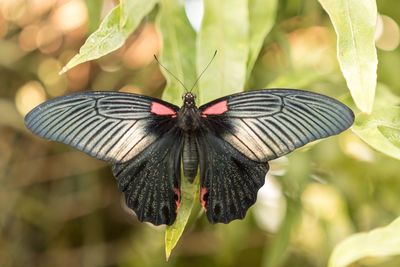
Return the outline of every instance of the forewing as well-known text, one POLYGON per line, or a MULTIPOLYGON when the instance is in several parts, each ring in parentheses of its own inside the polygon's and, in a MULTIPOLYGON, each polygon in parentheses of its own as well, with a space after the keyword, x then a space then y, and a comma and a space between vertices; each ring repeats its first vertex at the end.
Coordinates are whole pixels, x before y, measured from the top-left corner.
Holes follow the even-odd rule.
POLYGON ((89 92, 73 94, 49 100, 32 110, 25 118, 26 126, 34 133, 44 138, 65 143, 99 159, 114 162, 124 162, 132 158, 161 136, 163 132, 157 129, 165 129, 173 126, 178 107, 160 100, 142 95, 106 91, 104 92, 89 92), (164 126, 170 123, 169 127, 164 126))
POLYGON ((113 165, 112 171, 117 180, 120 191, 124 192, 127 205, 135 212, 140 221, 150 222, 155 225, 165 224, 170 225, 175 221, 177 212, 180 202, 180 162, 183 139, 178 130, 171 130, 145 149, 142 153, 127 162, 113 165))
POLYGON ((218 135, 252 160, 263 162, 277 158, 312 141, 340 133, 351 126, 354 120, 354 114, 347 106, 332 98, 315 93, 300 90, 288 89, 273 89, 271 90, 260 90, 236 94, 221 98, 200 107, 204 125, 218 130, 218 135))
POLYGON ((264 183, 266 174, 268 170, 268 163, 262 163, 251 160, 242 154, 223 139, 219 138, 210 131, 206 131, 197 137, 200 157, 200 174, 201 180, 200 199, 203 206, 205 208, 208 220, 212 223, 228 223, 233 220, 244 218, 249 207, 255 203, 258 191, 264 183))

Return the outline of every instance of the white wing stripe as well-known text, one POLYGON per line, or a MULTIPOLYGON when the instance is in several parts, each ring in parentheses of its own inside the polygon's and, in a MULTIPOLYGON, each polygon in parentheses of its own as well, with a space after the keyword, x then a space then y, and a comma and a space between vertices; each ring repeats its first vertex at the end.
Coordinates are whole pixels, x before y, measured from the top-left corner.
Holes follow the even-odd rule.
POLYGON ((233 133, 226 134, 223 138, 248 157, 256 161, 267 161, 283 155, 312 141, 339 133, 352 125, 354 116, 351 110, 343 104, 329 97, 311 92, 289 89, 261 90, 231 95, 214 101, 201 107, 200 111, 204 110, 211 105, 223 101, 227 101, 228 111, 213 118, 205 118, 209 120, 222 121, 222 116, 233 128, 236 138, 232 137, 233 133), (239 140, 243 141, 246 146, 242 145, 239 140), (244 123, 248 126, 242 129, 244 123))
MULTIPOLYGON (((157 102, 177 111, 178 107, 150 97, 132 94, 113 92, 85 92, 57 98, 43 103, 30 112, 25 119, 27 127, 37 134, 48 139, 62 142, 70 145, 97 158, 118 163, 131 159, 163 133, 158 131, 147 133, 146 129, 155 119, 155 115, 151 111, 151 103, 157 102)), ((164 124, 173 118, 164 116, 162 120, 164 124)))

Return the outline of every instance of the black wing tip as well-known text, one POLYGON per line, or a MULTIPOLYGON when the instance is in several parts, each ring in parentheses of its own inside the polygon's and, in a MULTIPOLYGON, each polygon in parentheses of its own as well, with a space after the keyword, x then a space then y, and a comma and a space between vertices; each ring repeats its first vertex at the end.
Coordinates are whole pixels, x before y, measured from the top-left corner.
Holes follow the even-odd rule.
POLYGON ((25 127, 31 131, 32 132, 36 134, 38 133, 32 128, 32 124, 36 116, 37 118, 38 114, 37 114, 45 103, 45 102, 41 104, 40 104, 29 111, 24 117, 24 123, 25 127))
POLYGON ((143 223, 143 222, 150 223, 155 226, 165 225, 169 226, 173 225, 176 219, 177 214, 175 212, 171 212, 168 216, 150 216, 146 215, 140 216, 139 213, 134 211, 138 220, 143 223))
MULTIPOLYGON (((346 127, 342 129, 341 130, 340 132, 344 131, 351 127, 353 124, 355 119, 355 115, 353 111, 350 107, 338 100, 330 96, 325 95, 317 92, 309 91, 302 89, 281 88, 272 88, 268 89, 259 89, 261 90, 265 90, 274 91, 282 93, 286 92, 284 91, 291 92, 296 92, 294 91, 300 92, 311 95, 313 95, 330 100, 331 101, 339 107, 343 109, 343 114, 341 114, 345 117, 346 121, 343 122, 346 124, 346 127)), ((260 90, 255 90, 258 91, 260 90)))
MULTIPOLYGON (((219 215, 214 212, 210 212, 210 210, 207 210, 206 213, 208 221, 212 224, 222 223, 223 224, 228 224, 233 221, 238 220, 243 220, 246 216, 250 208, 256 203, 258 194, 256 194, 254 198, 250 199, 247 199, 246 206, 241 212, 235 212, 237 213, 230 212, 227 214, 219 213, 219 215)), ((263 186, 261 185, 257 190, 257 192, 263 186)))
MULTIPOLYGON (((228 224, 236 220, 242 220, 246 217, 248 209, 241 214, 240 214, 237 216, 230 216, 228 217, 224 216, 217 218, 213 217, 212 213, 210 213, 206 212, 209 223, 214 224, 228 224)), ((250 206, 249 208, 253 205, 254 205, 256 201, 254 201, 250 206)))

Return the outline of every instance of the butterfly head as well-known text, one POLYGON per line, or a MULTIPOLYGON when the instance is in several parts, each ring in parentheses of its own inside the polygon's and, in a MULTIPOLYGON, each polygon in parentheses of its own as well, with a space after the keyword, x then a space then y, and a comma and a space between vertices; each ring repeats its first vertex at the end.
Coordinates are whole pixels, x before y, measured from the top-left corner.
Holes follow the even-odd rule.
POLYGON ((196 95, 194 95, 194 94, 190 92, 187 92, 182 95, 182 99, 184 103, 184 105, 185 107, 190 108, 195 107, 195 103, 196 95))

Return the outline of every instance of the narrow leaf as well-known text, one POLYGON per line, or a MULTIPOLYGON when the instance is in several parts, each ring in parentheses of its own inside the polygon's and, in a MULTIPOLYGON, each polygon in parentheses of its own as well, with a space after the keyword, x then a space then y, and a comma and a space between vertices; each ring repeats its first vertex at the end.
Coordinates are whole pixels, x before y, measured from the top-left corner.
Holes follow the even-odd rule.
POLYGON ((188 221, 195 202, 199 197, 199 177, 196 177, 195 181, 191 184, 184 176, 181 180, 181 203, 177 215, 177 217, 173 225, 167 227, 165 233, 165 245, 166 259, 168 260, 170 256, 172 251, 176 245, 183 233, 185 227, 188 221))
POLYGON ((301 213, 301 196, 304 189, 309 180, 310 174, 310 170, 309 159, 305 153, 295 153, 291 155, 291 163, 288 167, 287 172, 282 178, 281 183, 282 181, 283 191, 285 192, 287 205, 285 218, 282 222, 278 231, 274 237, 272 243, 265 246, 264 257, 261 266, 270 267, 276 267, 283 266, 283 264, 289 255, 289 246, 292 236, 300 221, 301 213))
POLYGON ((357 114, 355 122, 352 128, 353 132, 369 145, 379 151, 394 158, 400 159, 400 145, 398 140, 400 140, 400 97, 392 93, 392 91, 386 86, 380 83, 377 86, 378 89, 376 95, 373 112, 369 115, 365 114, 357 114))
POLYGON ((104 19, 97 30, 92 34, 88 38, 84 44, 80 49, 79 53, 73 57, 61 71, 60 74, 64 73, 79 64, 95 59, 99 58, 121 47, 132 32, 136 29, 143 17, 149 13, 157 2, 157 0, 143 0, 139 1, 130 1, 126 4, 122 4, 115 7, 104 19), (121 24, 121 14, 130 14, 121 24))
POLYGON ((215 50, 219 51, 217 55, 202 79, 199 82, 200 92, 199 99, 201 104, 222 96, 233 93, 243 91, 246 77, 246 70, 249 48, 249 31, 248 2, 243 0, 205 0, 204 3, 205 10, 201 28, 198 34, 197 45, 197 70, 199 74, 209 62, 215 50))
POLYGON ((400 139, 400 106, 389 106, 387 107, 376 107, 371 115, 359 114, 358 115, 352 128, 353 132, 364 141, 377 150, 387 155, 400 160, 400 139))
POLYGON ((341 69, 355 103, 362 112, 370 113, 372 110, 375 92, 376 82, 377 58, 377 54, 374 41, 375 27, 377 19, 377 9, 375 0, 319 0, 319 1, 331 19, 337 35, 337 54, 341 69))
MULTIPOLYGON (((186 16, 183 4, 179 1, 161 0, 160 10, 157 17, 157 26, 163 38, 163 48, 160 59, 162 64, 171 72, 189 89, 194 83, 196 79, 195 60, 195 45, 196 35, 186 16)), ((163 93, 163 99, 174 104, 181 105, 182 101, 181 97, 184 92, 184 88, 178 81, 162 68, 160 68, 167 80, 167 85, 163 93)))
POLYGON ((87 9, 88 15, 88 32, 91 33, 95 31, 98 28, 100 20, 101 12, 103 7, 103 3, 100 2, 100 4, 98 1, 86 0, 87 9))
POLYGON ((276 16, 278 4, 278 0, 271 0, 267 1, 263 0, 249 0, 249 12, 250 34, 249 55, 247 65, 247 77, 249 76, 263 44, 265 38, 272 28, 274 24, 276 16))
POLYGON ((398 255, 400 254, 400 235, 398 234, 400 231, 400 218, 398 218, 386 227, 384 227, 375 229, 369 232, 354 234, 343 241, 336 246, 330 258, 328 267, 344 267, 356 261, 366 257, 384 257, 398 255))
POLYGON ((135 30, 142 20, 148 13, 152 11, 154 7, 160 0, 121 0, 120 7, 121 5, 121 13, 120 22, 121 30, 128 36, 135 30))
MULTIPOLYGON (((183 5, 179 1, 161 0, 160 10, 156 20, 158 28, 163 38, 163 50, 160 59, 162 64, 182 82, 187 87, 192 85, 196 79, 195 64, 195 33, 191 27, 186 17, 183 5)), ((198 192, 199 184, 198 179, 191 185, 184 176, 181 180, 181 203, 176 220, 173 225, 166 228, 165 235, 165 251, 167 260, 182 235, 191 213, 198 192)), ((167 80, 167 84, 163 94, 163 99, 178 105, 182 103, 181 97, 184 92, 183 86, 163 68, 160 68, 167 80)))

